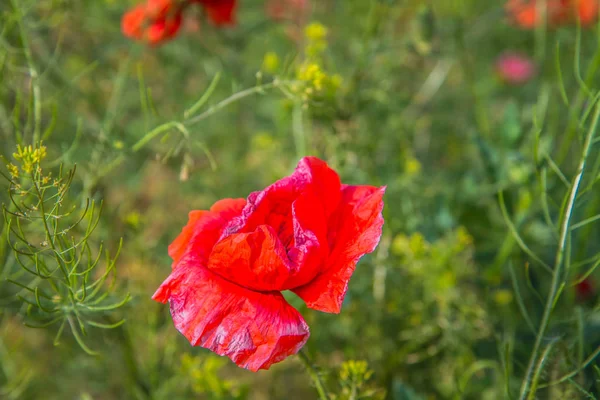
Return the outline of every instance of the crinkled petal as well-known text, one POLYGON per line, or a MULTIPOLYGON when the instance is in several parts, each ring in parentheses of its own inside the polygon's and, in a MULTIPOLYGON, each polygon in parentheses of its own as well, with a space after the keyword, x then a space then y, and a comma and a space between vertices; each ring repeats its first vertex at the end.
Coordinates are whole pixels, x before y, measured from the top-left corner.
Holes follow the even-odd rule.
POLYGON ((189 341, 192 345, 207 348, 220 355, 228 357, 239 366, 254 371, 261 369, 267 369, 272 365, 299 351, 309 337, 309 328, 300 314, 277 292, 266 293, 253 291, 239 286, 224 279, 200 265, 197 258, 186 256, 153 296, 154 300, 165 303, 169 301, 174 325, 189 341))
POLYGON ((329 216, 336 210, 341 199, 341 182, 338 174, 323 161, 315 157, 303 157, 300 161, 296 169, 296 174, 307 176, 311 184, 311 188, 322 203, 326 215, 329 216))
POLYGON ((290 261, 294 266, 294 270, 281 290, 290 289, 304 285, 314 279, 322 268, 325 262, 329 249, 327 238, 327 214, 323 207, 323 204, 312 190, 306 191, 295 200, 292 206, 293 222, 293 245, 289 248, 287 253, 290 261))
POLYGON ((224 199, 216 202, 209 211, 198 210, 190 212, 188 224, 184 227, 181 233, 171 244, 168 249, 169 254, 173 260, 173 268, 177 265, 178 261, 182 258, 187 251, 192 251, 203 260, 207 260, 214 244, 218 239, 224 226, 233 218, 240 214, 246 202, 244 199, 224 199))
POLYGON ((280 233, 272 225, 260 225, 251 233, 235 233, 224 238, 214 246, 207 265, 209 269, 230 281, 247 288, 260 291, 281 291, 304 285, 314 278, 318 273, 328 252, 326 220, 325 213, 318 198, 311 190, 302 193, 292 204, 290 216, 291 224, 280 225, 280 233), (291 229, 289 233, 281 231, 286 227, 291 229))
POLYGON ((247 203, 239 217, 233 219, 224 231, 221 237, 240 232, 252 232, 257 226, 266 224, 274 227, 278 233, 286 233, 292 231, 292 204, 303 192, 310 190, 316 195, 316 201, 321 203, 327 218, 337 209, 341 196, 341 184, 338 174, 323 161, 315 157, 304 157, 300 161, 293 174, 274 183, 262 191, 254 192, 247 198, 247 203))
POLYGON ((287 256, 285 249, 279 240, 275 231, 271 226, 261 225, 254 232, 233 234, 218 242, 214 247, 208 262, 208 269, 229 280, 247 288, 263 291, 273 291, 281 290, 282 285, 289 277, 292 272, 292 266, 287 256))
POLYGON ((223 277, 242 286, 261 291, 290 289, 304 285, 314 278, 322 267, 329 250, 327 239, 327 222, 336 210, 341 198, 341 185, 339 177, 325 162, 313 157, 304 157, 293 174, 274 183, 262 191, 252 193, 240 215, 232 219, 222 233, 210 256, 208 267, 223 277))
POLYGON ((379 188, 368 186, 349 186, 343 185, 341 204, 337 211, 331 218, 328 232, 330 249, 330 255, 326 263, 325 269, 311 282, 293 291, 305 301, 308 307, 325 312, 339 313, 347 290, 349 280, 355 269, 357 263, 362 256, 373 251, 379 242, 382 233, 383 219, 382 215, 384 187, 379 188))

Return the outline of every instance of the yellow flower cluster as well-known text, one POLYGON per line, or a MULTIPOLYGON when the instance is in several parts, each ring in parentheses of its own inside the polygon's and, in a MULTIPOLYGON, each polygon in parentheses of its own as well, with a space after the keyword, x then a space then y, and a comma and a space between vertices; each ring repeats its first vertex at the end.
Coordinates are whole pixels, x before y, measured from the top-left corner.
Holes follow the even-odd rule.
POLYGON ((297 71, 296 77, 301 83, 294 88, 297 92, 303 89, 304 93, 307 97, 317 93, 334 94, 337 89, 342 85, 342 77, 336 74, 330 75, 323 71, 319 63, 315 62, 307 61, 300 66, 297 71))
POLYGON ((340 378, 344 381, 348 381, 363 382, 371 378, 373 372, 370 370, 366 361, 349 360, 343 363, 340 370, 340 378))
MULTIPOLYGON (((31 145, 27 146, 23 146, 17 145, 17 152, 13 153, 13 157, 21 162, 21 168, 24 172, 28 174, 32 172, 34 168, 34 166, 38 166, 41 161, 45 158, 47 154, 45 146, 41 145, 39 147, 35 147, 31 145)), ((18 168, 12 164, 7 165, 9 171, 14 178, 18 176, 18 168)))
POLYGON ((336 74, 330 75, 323 70, 322 54, 327 48, 327 28, 319 23, 315 22, 310 24, 306 27, 304 32, 307 43, 305 49, 306 60, 296 69, 296 79, 301 82, 293 89, 298 92, 302 92, 305 98, 318 94, 333 95, 342 84, 342 77, 336 74))
POLYGON ((12 178, 18 178, 19 174, 19 170, 18 167, 11 163, 10 162, 7 166, 7 168, 12 178))
POLYGON ((322 70, 320 66, 316 63, 304 63, 299 69, 297 74, 297 78, 302 81, 310 83, 314 88, 314 89, 318 91, 322 90, 327 76, 322 70))
POLYGON ((327 35, 327 28, 323 25, 317 22, 314 22, 306 26, 304 34, 307 41, 307 45, 305 49, 305 52, 308 58, 318 57, 325 51, 327 47, 327 43, 326 39, 327 35))

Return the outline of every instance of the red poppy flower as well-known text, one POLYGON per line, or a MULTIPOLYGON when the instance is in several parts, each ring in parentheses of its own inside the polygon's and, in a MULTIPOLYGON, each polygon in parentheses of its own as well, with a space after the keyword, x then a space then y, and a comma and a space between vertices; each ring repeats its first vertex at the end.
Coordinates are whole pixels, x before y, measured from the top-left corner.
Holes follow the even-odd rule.
POLYGON ((217 26, 235 24, 235 11, 237 4, 236 0, 193 0, 190 2, 202 4, 210 20, 217 26))
POLYGON ((143 25, 145 21, 146 13, 145 15, 146 10, 145 5, 138 5, 129 11, 123 16, 122 21, 122 31, 125 36, 138 40, 142 39, 144 30, 143 29, 143 25))
POLYGON ((547 0, 544 2, 533 0, 508 0, 505 6, 506 10, 513 22, 525 29, 531 29, 543 22, 544 12, 548 26, 558 26, 574 22, 578 19, 583 26, 591 25, 597 20, 600 6, 600 0, 547 0))
POLYGON ((191 211, 188 224, 168 249, 173 261, 172 272, 152 298, 163 303, 170 302, 171 314, 176 328, 194 345, 202 346, 231 359, 238 365, 253 371, 265 369, 299 351, 309 337, 309 329, 301 315, 282 297, 281 290, 291 290, 304 300, 308 307, 325 312, 339 313, 352 274, 359 259, 374 250, 381 236, 384 187, 342 185, 336 171, 329 168, 325 162, 313 157, 306 157, 301 160, 293 174, 278 181, 261 191, 252 193, 247 199, 226 199, 215 203, 209 211, 191 211))
POLYGON ((152 19, 166 18, 170 11, 177 8, 172 0, 147 0, 146 9, 146 16, 152 19))
POLYGON ((148 42, 153 45, 159 44, 159 43, 172 38, 176 35, 179 30, 181 26, 182 20, 182 15, 180 11, 172 17, 166 18, 161 18, 155 21, 147 30, 146 34, 148 42))
POLYGON ((532 60, 526 56, 516 53, 505 53, 496 60, 495 67, 500 78, 504 81, 511 84, 518 85, 523 84, 530 80, 534 76, 536 68, 532 60))
POLYGON ((598 18, 600 9, 600 1, 596 0, 577 0, 576 5, 577 9, 576 10, 578 16, 581 22, 581 24, 585 26, 593 24, 598 18))
POLYGON ((122 20, 122 30, 125 36, 138 40, 145 40, 150 44, 155 45, 173 38, 178 32, 182 24, 184 10, 190 5, 195 3, 202 5, 205 9, 209 18, 213 21, 215 25, 224 25, 234 23, 234 13, 236 5, 236 0, 146 0, 146 4, 140 4, 125 14, 122 20))
POLYGON ((150 44, 155 45, 174 37, 180 29, 182 21, 182 5, 171 0, 147 0, 146 4, 141 4, 135 7, 124 15, 122 22, 122 30, 125 36, 138 40, 145 40, 150 44))
POLYGON ((590 278, 585 278, 580 282, 575 285, 575 291, 577 300, 581 302, 588 300, 594 296, 596 292, 596 289, 594 284, 590 278))

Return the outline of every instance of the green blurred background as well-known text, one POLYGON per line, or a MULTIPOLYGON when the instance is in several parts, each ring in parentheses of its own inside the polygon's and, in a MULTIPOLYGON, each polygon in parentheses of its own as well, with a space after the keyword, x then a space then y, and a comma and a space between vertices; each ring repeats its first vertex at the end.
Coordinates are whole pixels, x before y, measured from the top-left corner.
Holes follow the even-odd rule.
MULTIPOLYGON (((290 173, 301 155, 317 155, 338 171, 346 184, 387 185, 384 234, 377 250, 359 262, 340 316, 309 311, 298 298, 286 295, 312 328, 306 348, 335 399, 516 399, 536 335, 526 321, 539 325, 552 278, 520 244, 520 240, 543 261, 553 266, 565 196, 577 169, 598 85, 600 58, 598 29, 571 26, 522 30, 507 21, 502 1, 446 0, 325 0, 309 2, 307 10, 279 20, 270 17, 263 0, 239 0, 236 26, 217 30, 196 11, 190 14, 177 38, 159 47, 149 47, 124 38, 119 19, 134 2, 54 0, 3 0, 0 5, 0 151, 9 163, 17 143, 31 144, 35 95, 39 101, 47 158, 77 169, 68 200, 79 207, 86 198, 105 201, 102 216, 90 244, 97 247, 101 240, 113 253, 123 237, 115 286, 105 290, 117 299, 130 292, 132 301, 106 315, 127 319, 124 325, 110 330, 89 329, 83 341, 100 356, 85 354, 67 329, 56 347, 53 342, 58 326, 34 330, 23 323, 36 318, 19 297, 24 289, 5 280, 29 281, 3 237, 0 295, 0 398, 12 399, 313 399, 318 395, 297 356, 258 373, 248 372, 202 348, 192 348, 173 326, 166 306, 151 301, 151 295, 171 270, 166 248, 186 222, 189 210, 206 208, 222 197, 243 197, 290 173), (511 85, 499 76, 495 62, 505 52, 519 52, 536 65, 536 75, 523 84, 511 85), (199 115, 218 103, 225 106, 191 124, 183 113, 203 96, 217 74, 221 77, 199 115), (298 72, 306 62, 314 64, 334 83, 319 95, 305 90, 315 83, 298 72), (301 81, 299 87, 268 88, 223 105, 232 95, 274 81, 301 81), (323 44, 306 32, 306 26, 326 27, 325 46, 311 59, 310 46, 323 44), (182 121, 185 131, 174 127, 137 146, 152 130, 170 121, 182 121), (36 96, 31 78, 32 66, 38 73, 36 96)), ((572 222, 590 221, 568 235, 568 267, 561 272, 562 292, 543 342, 552 344, 540 368, 539 383, 552 382, 575 370, 575 375, 537 393, 539 399, 597 398, 599 391, 594 352, 600 341, 598 305, 594 290, 583 298, 577 294, 577 281, 591 270, 587 282, 593 286, 600 245, 600 224, 594 222, 600 210, 597 182, 600 155, 594 142, 572 222)), ((9 205, 7 190, 2 190, 0 201, 9 205)))

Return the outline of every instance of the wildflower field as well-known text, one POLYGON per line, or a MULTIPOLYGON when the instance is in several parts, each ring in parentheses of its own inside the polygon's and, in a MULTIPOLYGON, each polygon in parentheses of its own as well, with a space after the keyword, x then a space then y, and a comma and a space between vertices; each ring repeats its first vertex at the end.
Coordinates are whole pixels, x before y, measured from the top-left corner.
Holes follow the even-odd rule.
POLYGON ((96 0, 0 0, 0 399, 152 400, 199 399, 269 400, 600 399, 600 0, 96 0))

